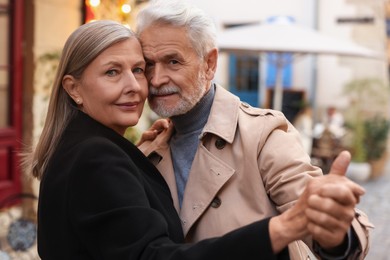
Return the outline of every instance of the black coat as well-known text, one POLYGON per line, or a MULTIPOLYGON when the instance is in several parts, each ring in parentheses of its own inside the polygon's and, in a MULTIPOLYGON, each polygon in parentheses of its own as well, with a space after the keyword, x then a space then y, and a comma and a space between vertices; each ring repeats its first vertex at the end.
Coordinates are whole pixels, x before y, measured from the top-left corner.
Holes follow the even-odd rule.
POLYGON ((174 209, 169 189, 159 172, 135 146, 117 133, 97 122, 82 112, 78 112, 77 116, 68 125, 41 181, 38 211, 38 251, 41 258, 54 260, 67 259, 73 260, 78 259, 159 259, 163 260, 174 259, 180 260, 191 259, 205 260, 210 259, 273 259, 268 232, 268 220, 261 221, 232 232, 219 239, 209 239, 196 244, 183 244, 184 240, 179 217, 174 209))

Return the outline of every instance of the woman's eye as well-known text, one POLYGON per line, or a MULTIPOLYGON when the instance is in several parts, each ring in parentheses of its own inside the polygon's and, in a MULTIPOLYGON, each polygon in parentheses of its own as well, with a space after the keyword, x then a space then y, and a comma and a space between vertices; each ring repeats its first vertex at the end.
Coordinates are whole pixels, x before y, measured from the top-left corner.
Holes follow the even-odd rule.
POLYGON ((117 71, 112 69, 113 70, 108 70, 106 73, 106 75, 110 76, 114 76, 118 74, 117 71))
POLYGON ((144 73, 144 69, 139 67, 134 69, 133 68, 133 73, 138 73, 136 74, 140 73, 143 74, 144 73))

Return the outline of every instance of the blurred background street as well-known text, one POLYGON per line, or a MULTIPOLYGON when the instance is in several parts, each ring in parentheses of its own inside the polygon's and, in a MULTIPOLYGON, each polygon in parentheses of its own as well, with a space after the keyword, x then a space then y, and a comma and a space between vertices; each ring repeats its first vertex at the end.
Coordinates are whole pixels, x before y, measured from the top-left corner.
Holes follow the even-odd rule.
POLYGON ((370 220, 375 226, 371 233, 371 247, 369 253, 366 258, 368 260, 386 260, 390 259, 389 249, 390 247, 390 227, 389 223, 390 211, 390 200, 388 196, 390 195, 389 191, 390 185, 390 165, 388 162, 384 174, 376 179, 360 183, 366 190, 366 193, 363 197, 358 207, 368 215, 370 220))

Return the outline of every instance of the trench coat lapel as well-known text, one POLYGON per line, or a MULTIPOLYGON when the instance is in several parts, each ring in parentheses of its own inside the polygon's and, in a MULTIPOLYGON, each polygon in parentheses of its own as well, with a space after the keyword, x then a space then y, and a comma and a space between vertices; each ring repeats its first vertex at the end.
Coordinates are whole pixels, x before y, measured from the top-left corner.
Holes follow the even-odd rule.
POLYGON ((195 157, 193 165, 197 165, 196 169, 191 168, 189 178, 186 187, 184 195, 182 207, 179 215, 181 219, 185 237, 192 226, 202 214, 203 214, 219 191, 228 180, 232 177, 235 172, 235 170, 213 155, 202 145, 200 145, 195 157), (209 162, 206 164, 196 163, 198 161, 209 162))
MULTIPOLYGON (((235 169, 231 167, 212 153, 203 145, 201 141, 193 162, 191 168, 184 195, 182 207, 180 213, 184 233, 185 237, 193 225, 207 209, 214 198, 225 184, 235 173, 235 169)), ((208 120, 201 134, 202 138, 208 134, 211 134, 223 139, 228 143, 232 143, 235 135, 238 118, 238 113, 240 100, 225 89, 217 85, 213 103, 208 120), (228 117, 221 117, 219 111, 224 111, 231 116, 228 117)))
POLYGON ((160 155, 162 159, 161 160, 158 164, 158 168, 161 174, 165 180, 169 187, 174 205, 175 208, 179 215, 180 209, 178 195, 177 188, 174 171, 172 161, 171 154, 168 146, 166 147, 155 150, 160 155))

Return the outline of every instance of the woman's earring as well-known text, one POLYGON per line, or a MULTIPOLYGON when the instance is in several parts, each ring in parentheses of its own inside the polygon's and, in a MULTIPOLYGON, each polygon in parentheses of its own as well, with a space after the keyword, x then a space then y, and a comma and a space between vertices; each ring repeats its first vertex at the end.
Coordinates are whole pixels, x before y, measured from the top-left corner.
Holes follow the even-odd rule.
POLYGON ((80 104, 80 99, 77 99, 76 102, 78 104, 80 104))

